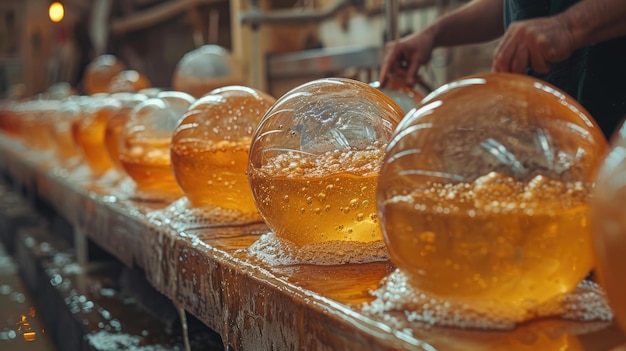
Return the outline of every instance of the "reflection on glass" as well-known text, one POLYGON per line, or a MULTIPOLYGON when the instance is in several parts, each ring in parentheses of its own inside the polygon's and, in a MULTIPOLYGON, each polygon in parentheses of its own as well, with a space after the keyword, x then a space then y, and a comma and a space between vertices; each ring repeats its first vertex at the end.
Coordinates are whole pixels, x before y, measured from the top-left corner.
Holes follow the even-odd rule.
POLYGON ((461 79, 437 90, 423 100, 424 106, 406 116, 392 138, 383 162, 378 191, 378 204, 386 241, 393 262, 406 273, 413 286, 436 296, 463 301, 474 306, 484 303, 499 308, 524 310, 571 291, 591 270, 593 262, 588 214, 590 193, 598 166, 607 146, 601 132, 583 108, 571 98, 537 80, 520 75, 486 74, 461 79))
POLYGON ((383 241, 376 213, 375 198, 380 161, 389 138, 404 113, 395 102, 378 90, 363 83, 347 79, 323 79, 304 84, 292 90, 279 99, 264 117, 255 133, 251 148, 248 175, 257 207, 264 220, 276 235, 299 246, 323 242, 366 242, 383 241))

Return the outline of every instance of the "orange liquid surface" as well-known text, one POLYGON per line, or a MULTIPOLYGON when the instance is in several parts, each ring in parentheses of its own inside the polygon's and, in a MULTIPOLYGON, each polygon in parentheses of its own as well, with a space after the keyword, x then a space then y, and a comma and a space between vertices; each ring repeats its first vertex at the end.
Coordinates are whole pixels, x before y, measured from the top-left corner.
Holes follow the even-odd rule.
POLYGON ((119 146, 121 133, 130 116, 131 109, 123 108, 112 115, 110 119, 107 121, 105 129, 105 145, 109 158, 116 169, 121 172, 125 172, 119 158, 119 146))
POLYGON ((175 172, 178 183, 191 203, 195 206, 211 205, 224 208, 238 210, 244 213, 257 213, 246 173, 250 140, 244 140, 237 142, 222 141, 215 144, 210 144, 192 141, 188 142, 179 142, 173 146, 171 155, 173 168, 175 172))
POLYGON ((62 124, 58 124, 52 127, 52 138, 57 154, 61 159, 66 160, 77 155, 78 153, 74 141, 72 134, 71 123, 67 122, 63 122, 62 124))
POLYGON ((383 212, 387 244, 393 262, 410 276, 414 286, 440 296, 488 300, 518 306, 541 303, 559 294, 571 291, 592 268, 591 236, 586 199, 587 190, 579 185, 566 184, 539 176, 527 184, 516 182, 510 178, 491 173, 473 184, 442 185, 435 184, 427 191, 392 198, 384 203, 383 212))
POLYGON ((298 245, 330 241, 352 241, 369 242, 382 240, 381 228, 377 218, 376 203, 376 190, 378 175, 379 160, 382 155, 382 149, 343 153, 328 153, 316 159, 309 159, 292 153, 280 155, 269 160, 265 166, 251 171, 251 181, 258 209, 268 225, 279 237, 290 240, 298 245))
POLYGON ((163 193, 168 193, 174 195, 182 195, 171 168, 170 160, 169 139, 165 140, 150 140, 144 139, 140 140, 126 140, 127 147, 120 155, 120 161, 125 171, 135 182, 139 190, 156 190, 163 193))
POLYGON ((104 144, 105 130, 106 123, 112 111, 105 109, 100 109, 92 115, 78 122, 78 124, 75 128, 75 135, 77 144, 85 160, 95 174, 101 174, 111 168, 112 164, 104 144))

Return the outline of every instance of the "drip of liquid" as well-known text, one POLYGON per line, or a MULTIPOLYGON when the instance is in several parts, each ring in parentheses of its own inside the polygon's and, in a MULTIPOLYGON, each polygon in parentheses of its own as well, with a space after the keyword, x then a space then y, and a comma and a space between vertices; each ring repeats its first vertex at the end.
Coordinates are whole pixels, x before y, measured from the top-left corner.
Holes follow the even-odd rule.
POLYGON ((251 256, 255 257, 272 265, 287 265, 304 264, 327 265, 335 265, 353 263, 365 263, 370 262, 385 261, 389 259, 388 253, 385 245, 382 240, 366 242, 352 241, 340 241, 340 240, 321 242, 316 242, 300 246, 279 237, 274 233, 268 233, 263 235, 254 243, 248 248, 247 253, 251 256))
POLYGON ((189 338, 188 326, 187 322, 186 313, 185 309, 181 307, 177 307, 177 311, 178 311, 181 323, 182 331, 182 336, 183 338, 185 351, 191 351, 190 343, 189 338))

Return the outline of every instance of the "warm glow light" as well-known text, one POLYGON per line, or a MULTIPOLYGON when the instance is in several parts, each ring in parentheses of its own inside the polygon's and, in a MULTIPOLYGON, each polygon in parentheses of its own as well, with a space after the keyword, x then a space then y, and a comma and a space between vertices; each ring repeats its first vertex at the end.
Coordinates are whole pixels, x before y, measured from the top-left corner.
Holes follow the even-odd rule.
POLYGON ((49 16, 52 21, 56 23, 56 22, 60 22, 64 17, 64 9, 63 5, 59 2, 54 2, 50 5, 49 10, 49 16))

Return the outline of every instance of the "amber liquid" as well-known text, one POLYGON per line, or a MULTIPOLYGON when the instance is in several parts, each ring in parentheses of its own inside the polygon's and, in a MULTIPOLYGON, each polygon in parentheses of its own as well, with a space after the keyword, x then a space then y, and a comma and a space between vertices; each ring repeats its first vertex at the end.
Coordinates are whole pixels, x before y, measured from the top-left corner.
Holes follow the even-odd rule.
MULTIPOLYGON (((52 127, 51 122, 46 120, 42 120, 32 119, 24 126, 25 130, 25 142, 27 146, 37 149, 42 150, 47 150, 52 149, 54 145, 50 131, 52 127)), ((40 117, 43 119, 43 116, 40 117)))
POLYGON ((314 161, 292 155, 282 155, 268 161, 268 165, 260 169, 251 171, 251 181, 258 209, 268 225, 279 237, 289 240, 300 246, 307 244, 331 241, 350 241, 369 242, 382 240, 381 228, 377 218, 376 195, 379 161, 383 150, 371 150, 345 156, 327 154, 314 161), (330 169, 337 169, 338 173, 331 173, 330 169))
POLYGON ((182 195, 181 191, 177 184, 172 171, 170 161, 170 152, 169 148, 170 140, 151 140, 144 139, 140 140, 127 140, 125 150, 122 150, 119 156, 120 161, 124 170, 135 182, 139 191, 146 191, 157 196, 162 195, 182 195))
POLYGON ((588 213, 589 207, 584 199, 586 191, 577 186, 570 188, 562 183, 541 178, 538 187, 521 184, 489 184, 478 187, 474 184, 458 184, 454 186, 435 184, 429 191, 396 197, 384 202, 383 213, 387 245, 393 262, 407 273, 416 287, 443 297, 467 298, 484 301, 495 301, 517 307, 529 306, 544 302, 561 293, 569 292, 588 274, 593 264, 588 213), (507 201, 497 200, 504 193, 507 201))
POLYGON ((78 125, 74 126, 75 138, 77 144, 86 162, 95 174, 101 174, 111 168, 112 164, 104 144, 105 128, 109 115, 112 112, 106 109, 101 109, 92 116, 90 116, 78 122, 78 125))
POLYGON ((195 206, 211 205, 223 208, 237 210, 243 213, 258 213, 256 208, 249 185, 246 173, 250 140, 243 140, 238 142, 222 141, 215 144, 210 144, 192 141, 188 142, 180 142, 173 145, 171 154, 173 167, 178 183, 191 203, 195 206))
POLYGON ((71 122, 62 121, 52 126, 51 132, 55 147, 57 155, 63 160, 67 160, 77 155, 78 153, 75 146, 74 141, 72 134, 72 126, 71 122))
POLYGON ((594 247, 597 263, 596 270, 599 282, 606 291, 610 305, 622 330, 626 332, 626 280, 624 276, 624 268, 626 264, 626 185, 623 177, 626 172, 626 163, 623 159, 606 178, 598 180, 597 190, 594 194, 592 214, 594 233, 594 247))
POLYGON ((130 113, 132 109, 124 108, 112 115, 106 123, 105 132, 105 145, 109 158, 116 169, 121 172, 125 172, 119 158, 119 149, 120 137, 123 129, 130 117, 130 113))

